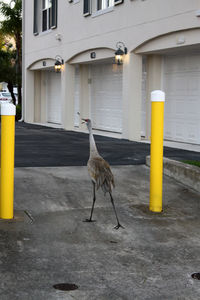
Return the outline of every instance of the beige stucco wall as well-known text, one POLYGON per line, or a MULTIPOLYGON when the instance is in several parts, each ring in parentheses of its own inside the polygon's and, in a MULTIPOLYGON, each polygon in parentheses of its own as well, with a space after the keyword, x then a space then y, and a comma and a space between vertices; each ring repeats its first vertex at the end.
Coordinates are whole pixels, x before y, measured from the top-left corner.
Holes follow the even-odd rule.
MULTIPOLYGON (((33 35, 33 0, 25 0, 25 27, 24 72, 25 82, 24 92, 25 106, 25 121, 32 122, 39 119, 45 123, 46 109, 45 100, 40 104, 41 112, 39 112, 37 94, 34 96, 35 86, 39 80, 33 73, 37 70, 43 70, 42 60, 48 61, 48 67, 52 65, 56 55, 61 55, 65 62, 65 68, 62 74, 62 126, 67 129, 73 129, 74 89, 74 64, 79 63, 81 70, 80 111, 82 115, 89 115, 89 101, 88 68, 87 63, 94 62, 99 59, 112 58, 118 41, 123 41, 129 52, 125 59, 123 67, 123 137, 133 140, 140 140, 141 122, 141 99, 142 55, 147 54, 147 73, 152 75, 147 75, 147 98, 152 90, 162 88, 161 76, 162 72, 162 52, 194 45, 198 46, 200 30, 199 26, 200 18, 196 16, 196 11, 200 9, 200 0, 144 0, 125 0, 123 4, 114 7, 107 13, 96 16, 94 15, 83 17, 83 2, 71 3, 65 0, 58 0, 58 25, 56 29, 36 36, 33 35), (89 55, 94 49, 98 57, 93 61, 89 55), (59 33, 61 40, 57 39, 59 33)), ((150 135, 150 103, 147 102, 147 139, 150 135)), ((41 93, 43 93, 42 82, 41 84, 41 93)), ((37 75, 42 77, 42 73, 37 75)))
POLYGON ((199 0, 170 0, 166 1, 162 0, 144 1, 139 0, 131 1, 124 1, 124 3, 113 8, 113 11, 96 17, 91 16, 83 17, 82 10, 83 2, 81 1, 75 4, 69 2, 65 0, 58 0, 58 28, 47 33, 43 33, 36 36, 33 35, 33 0, 26 0, 26 9, 25 36, 28 37, 25 42, 26 56, 26 66, 39 59, 45 58, 47 54, 46 50, 48 49, 48 56, 54 58, 58 53, 67 61, 78 53, 82 52, 88 49, 93 49, 102 47, 114 49, 117 41, 122 40, 127 46, 129 51, 134 49, 139 45, 152 38, 170 32, 191 28, 199 27, 199 19, 196 15, 196 11, 200 8, 199 0), (61 41, 56 39, 56 34, 61 34, 61 41))

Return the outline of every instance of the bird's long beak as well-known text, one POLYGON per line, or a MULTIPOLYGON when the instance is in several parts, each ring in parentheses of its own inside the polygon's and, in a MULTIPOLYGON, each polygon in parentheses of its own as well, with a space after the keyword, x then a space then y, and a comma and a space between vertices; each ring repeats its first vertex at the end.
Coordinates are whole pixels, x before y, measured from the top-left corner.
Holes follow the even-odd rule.
POLYGON ((82 117, 81 121, 82 119, 82 124, 85 124, 87 121, 87 119, 83 119, 82 117))

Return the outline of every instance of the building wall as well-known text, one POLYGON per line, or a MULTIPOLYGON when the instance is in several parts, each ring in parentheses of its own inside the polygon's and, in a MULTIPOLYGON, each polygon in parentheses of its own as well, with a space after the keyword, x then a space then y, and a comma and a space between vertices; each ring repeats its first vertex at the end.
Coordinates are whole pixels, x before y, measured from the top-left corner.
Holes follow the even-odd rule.
POLYGON ((94 17, 92 16, 83 17, 83 2, 79 1, 76 5, 65 0, 58 0, 58 25, 56 29, 48 33, 43 33, 37 36, 33 35, 33 0, 26 0, 26 14, 25 32, 28 37, 25 42, 26 56, 26 66, 28 66, 33 62, 46 57, 46 49, 48 49, 48 55, 53 58, 59 53, 67 61, 73 56, 86 50, 101 47, 115 49, 116 42, 120 40, 124 41, 129 51, 131 51, 146 41, 157 36, 171 32, 185 29, 199 27, 199 20, 194 13, 199 9, 199 0, 168 0, 167 2, 163 0, 148 0, 144 1, 140 0, 130 1, 126 1, 122 4, 114 7, 112 12, 94 17), (56 39, 56 34, 60 34, 62 38, 61 42, 56 39))
MULTIPOLYGON (((90 105, 89 106, 88 64, 97 62, 101 59, 113 59, 117 41, 122 41, 129 50, 123 65, 123 131, 122 136, 131 140, 140 140, 141 124, 141 104, 142 56, 147 54, 147 88, 146 95, 148 99, 152 89, 162 89, 162 51, 177 49, 198 44, 200 18, 195 15, 200 8, 199 0, 142 0, 126 0, 121 4, 108 9, 106 13, 99 14, 95 13, 87 17, 83 17, 83 1, 69 2, 65 0, 58 0, 58 25, 56 29, 33 36, 33 0, 25 0, 25 24, 24 28, 25 44, 24 54, 25 86, 25 121, 29 122, 40 121, 45 123, 46 114, 44 102, 45 96, 42 87, 42 75, 45 68, 53 67, 54 58, 59 54, 65 60, 65 68, 62 74, 62 124, 63 128, 72 130, 74 126, 74 77, 75 65, 79 64, 81 69, 80 90, 80 111, 83 116, 89 115, 90 105), (41 104, 38 99, 38 92, 34 92, 36 86, 40 88, 43 95, 41 104), (91 51, 96 51, 96 59, 90 59, 91 51), (47 63, 46 67, 41 63, 45 60, 47 63)), ((148 100, 146 104, 147 111, 146 138, 150 138, 150 105, 148 100)))

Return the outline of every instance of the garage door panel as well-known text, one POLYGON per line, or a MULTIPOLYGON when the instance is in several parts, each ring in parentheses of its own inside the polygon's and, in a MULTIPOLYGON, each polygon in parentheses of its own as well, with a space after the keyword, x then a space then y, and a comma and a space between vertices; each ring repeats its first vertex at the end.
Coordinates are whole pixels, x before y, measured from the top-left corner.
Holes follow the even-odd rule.
POLYGON ((166 101, 168 102, 167 105, 165 103, 165 115, 166 117, 164 118, 168 118, 168 116, 171 116, 173 112, 173 103, 171 98, 169 94, 168 93, 168 97, 166 101))
POLYGON ((198 63, 197 62, 198 58, 199 60, 199 55, 188 55, 187 58, 187 71, 200 71, 200 64, 198 63))
POLYGON ((166 93, 165 114, 165 124, 164 135, 165 139, 200 144, 200 119, 199 115, 200 107, 200 55, 194 55, 166 56, 164 59, 164 89, 166 93))
POLYGON ((174 126, 172 127, 175 127, 175 139, 179 140, 180 141, 184 141, 185 137, 184 126, 184 121, 180 122, 181 121, 176 121, 175 123, 174 121, 174 126))
POLYGON ((105 131, 122 132, 122 69, 120 65, 119 68, 113 68, 113 64, 100 64, 98 65, 91 65, 91 77, 92 81, 91 88, 91 115, 93 122, 93 127, 96 129, 107 130, 105 131))
POLYGON ((174 88, 173 86, 174 90, 173 90, 176 94, 180 93, 185 95, 185 91, 186 93, 188 89, 188 80, 186 76, 184 76, 186 75, 182 76, 178 75, 180 76, 176 76, 174 80, 174 88))
POLYGON ((174 128, 172 119, 170 118, 165 118, 165 122, 166 121, 164 125, 165 138, 167 139, 171 139, 169 138, 174 137, 174 132, 173 128, 174 128))
POLYGON ((195 75, 191 75, 189 79, 188 77, 188 89, 190 92, 191 93, 195 94, 195 93, 200 91, 200 77, 199 79, 196 75, 195 77, 196 73, 195 75))
POLYGON ((188 127, 186 132, 188 140, 192 143, 196 143, 195 142, 199 137, 199 129, 196 125, 195 123, 190 123, 189 122, 188 127))
POLYGON ((46 71, 46 75, 47 97, 47 121, 51 123, 61 124, 61 77, 59 73, 55 73, 55 71, 46 71))
POLYGON ((190 97, 188 102, 185 105, 188 115, 189 118, 192 119, 198 119, 196 120, 200 119, 199 104, 197 100, 192 98, 193 97, 190 97))
POLYGON ((180 118, 185 118, 185 104, 183 100, 179 100, 179 101, 177 100, 174 105, 174 109, 175 117, 180 118))

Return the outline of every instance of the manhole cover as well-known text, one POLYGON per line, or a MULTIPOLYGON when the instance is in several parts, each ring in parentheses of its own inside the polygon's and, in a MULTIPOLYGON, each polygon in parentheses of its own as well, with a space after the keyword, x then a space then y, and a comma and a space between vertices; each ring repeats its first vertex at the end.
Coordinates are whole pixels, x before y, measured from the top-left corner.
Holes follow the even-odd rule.
POLYGON ((194 273, 190 276, 194 279, 200 280, 200 273, 194 273))
POLYGON ((65 291, 70 291, 78 289, 78 286, 76 284, 66 283, 59 283, 61 284, 57 284, 53 285, 54 288, 58 290, 65 291))

